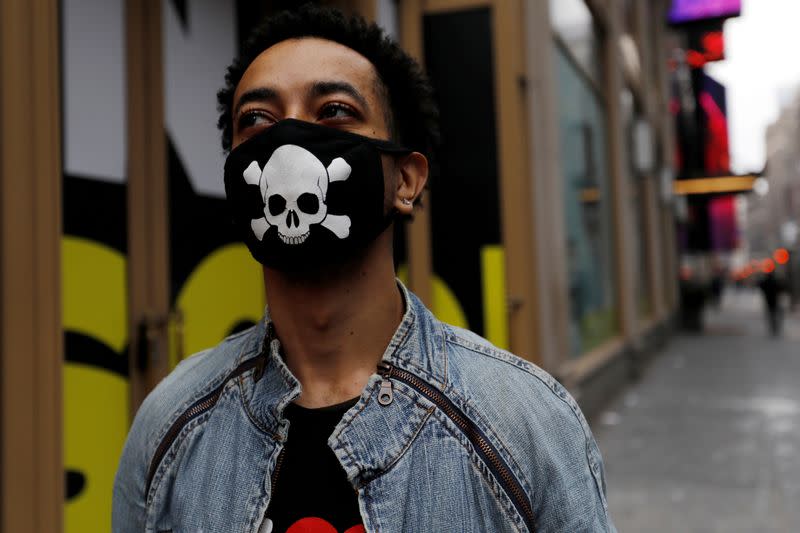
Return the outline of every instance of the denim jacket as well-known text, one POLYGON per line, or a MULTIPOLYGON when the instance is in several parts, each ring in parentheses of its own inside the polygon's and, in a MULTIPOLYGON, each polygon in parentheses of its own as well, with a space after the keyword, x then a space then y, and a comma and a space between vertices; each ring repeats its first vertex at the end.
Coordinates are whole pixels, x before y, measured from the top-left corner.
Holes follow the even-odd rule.
MULTIPOLYGON (((601 456, 588 425, 574 399, 553 377, 534 365, 496 347, 471 332, 439 322, 414 295, 401 286, 407 308, 375 374, 369 380, 357 403, 345 414, 328 441, 357 493, 361 515, 367 532, 395 533, 488 532, 615 532, 608 513, 601 456)), ((126 442, 114 483, 113 532, 263 532, 274 477, 288 431, 283 409, 300 394, 301 386, 283 362, 268 317, 253 328, 227 338, 220 345, 185 360, 155 388, 140 407, 126 442)))

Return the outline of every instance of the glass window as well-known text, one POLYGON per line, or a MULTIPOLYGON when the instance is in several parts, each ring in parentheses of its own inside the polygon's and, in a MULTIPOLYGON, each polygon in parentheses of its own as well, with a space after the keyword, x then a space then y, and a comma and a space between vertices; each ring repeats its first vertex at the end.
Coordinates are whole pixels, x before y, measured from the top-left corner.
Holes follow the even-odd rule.
POLYGON ((616 333, 618 326, 615 305, 615 289, 613 263, 614 244, 612 235, 610 179, 607 160, 606 111, 599 96, 562 46, 556 44, 556 63, 559 98, 559 129, 561 166, 564 189, 570 307, 570 339, 572 356, 578 356, 596 347, 616 333))
POLYGON ((599 51, 598 43, 599 41, 592 14, 584 0, 550 0, 549 4, 551 24, 557 36, 585 73, 596 83, 600 83, 602 70, 602 62, 599 51))

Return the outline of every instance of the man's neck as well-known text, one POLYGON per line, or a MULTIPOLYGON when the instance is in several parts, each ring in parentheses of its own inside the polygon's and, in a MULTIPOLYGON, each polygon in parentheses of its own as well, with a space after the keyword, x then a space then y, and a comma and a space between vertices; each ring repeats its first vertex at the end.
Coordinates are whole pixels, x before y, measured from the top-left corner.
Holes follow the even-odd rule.
POLYGON ((404 303, 395 281, 391 254, 375 246, 356 262, 332 275, 302 277, 265 269, 265 283, 270 310, 270 315, 283 348, 287 365, 303 386, 303 391, 296 403, 305 407, 320 407, 340 403, 359 395, 380 359, 402 318, 404 303))

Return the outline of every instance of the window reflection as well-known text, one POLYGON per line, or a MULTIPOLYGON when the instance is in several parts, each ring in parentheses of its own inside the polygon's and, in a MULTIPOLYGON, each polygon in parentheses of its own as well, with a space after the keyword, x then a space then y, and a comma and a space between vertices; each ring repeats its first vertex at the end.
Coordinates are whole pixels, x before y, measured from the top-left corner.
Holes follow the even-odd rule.
POLYGON ((559 101, 559 130, 561 166, 564 190, 570 306, 570 340, 572 356, 579 356, 601 344, 617 332, 613 264, 613 243, 611 227, 611 192, 607 158, 606 123, 606 112, 600 97, 563 48, 557 44, 555 48, 559 101))

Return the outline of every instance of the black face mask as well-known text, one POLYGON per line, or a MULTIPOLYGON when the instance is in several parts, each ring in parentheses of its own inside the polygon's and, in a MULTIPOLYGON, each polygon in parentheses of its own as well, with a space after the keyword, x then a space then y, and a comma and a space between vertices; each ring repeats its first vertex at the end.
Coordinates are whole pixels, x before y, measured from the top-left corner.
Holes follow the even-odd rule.
POLYGON ((286 119, 279 122, 242 143, 230 152, 225 164, 224 179, 227 199, 233 215, 234 225, 255 259, 265 266, 285 271, 307 271, 349 259, 370 243, 389 226, 395 216, 393 211, 387 215, 384 210, 384 179, 380 153, 406 154, 412 152, 391 142, 374 139, 294 119, 286 119))

